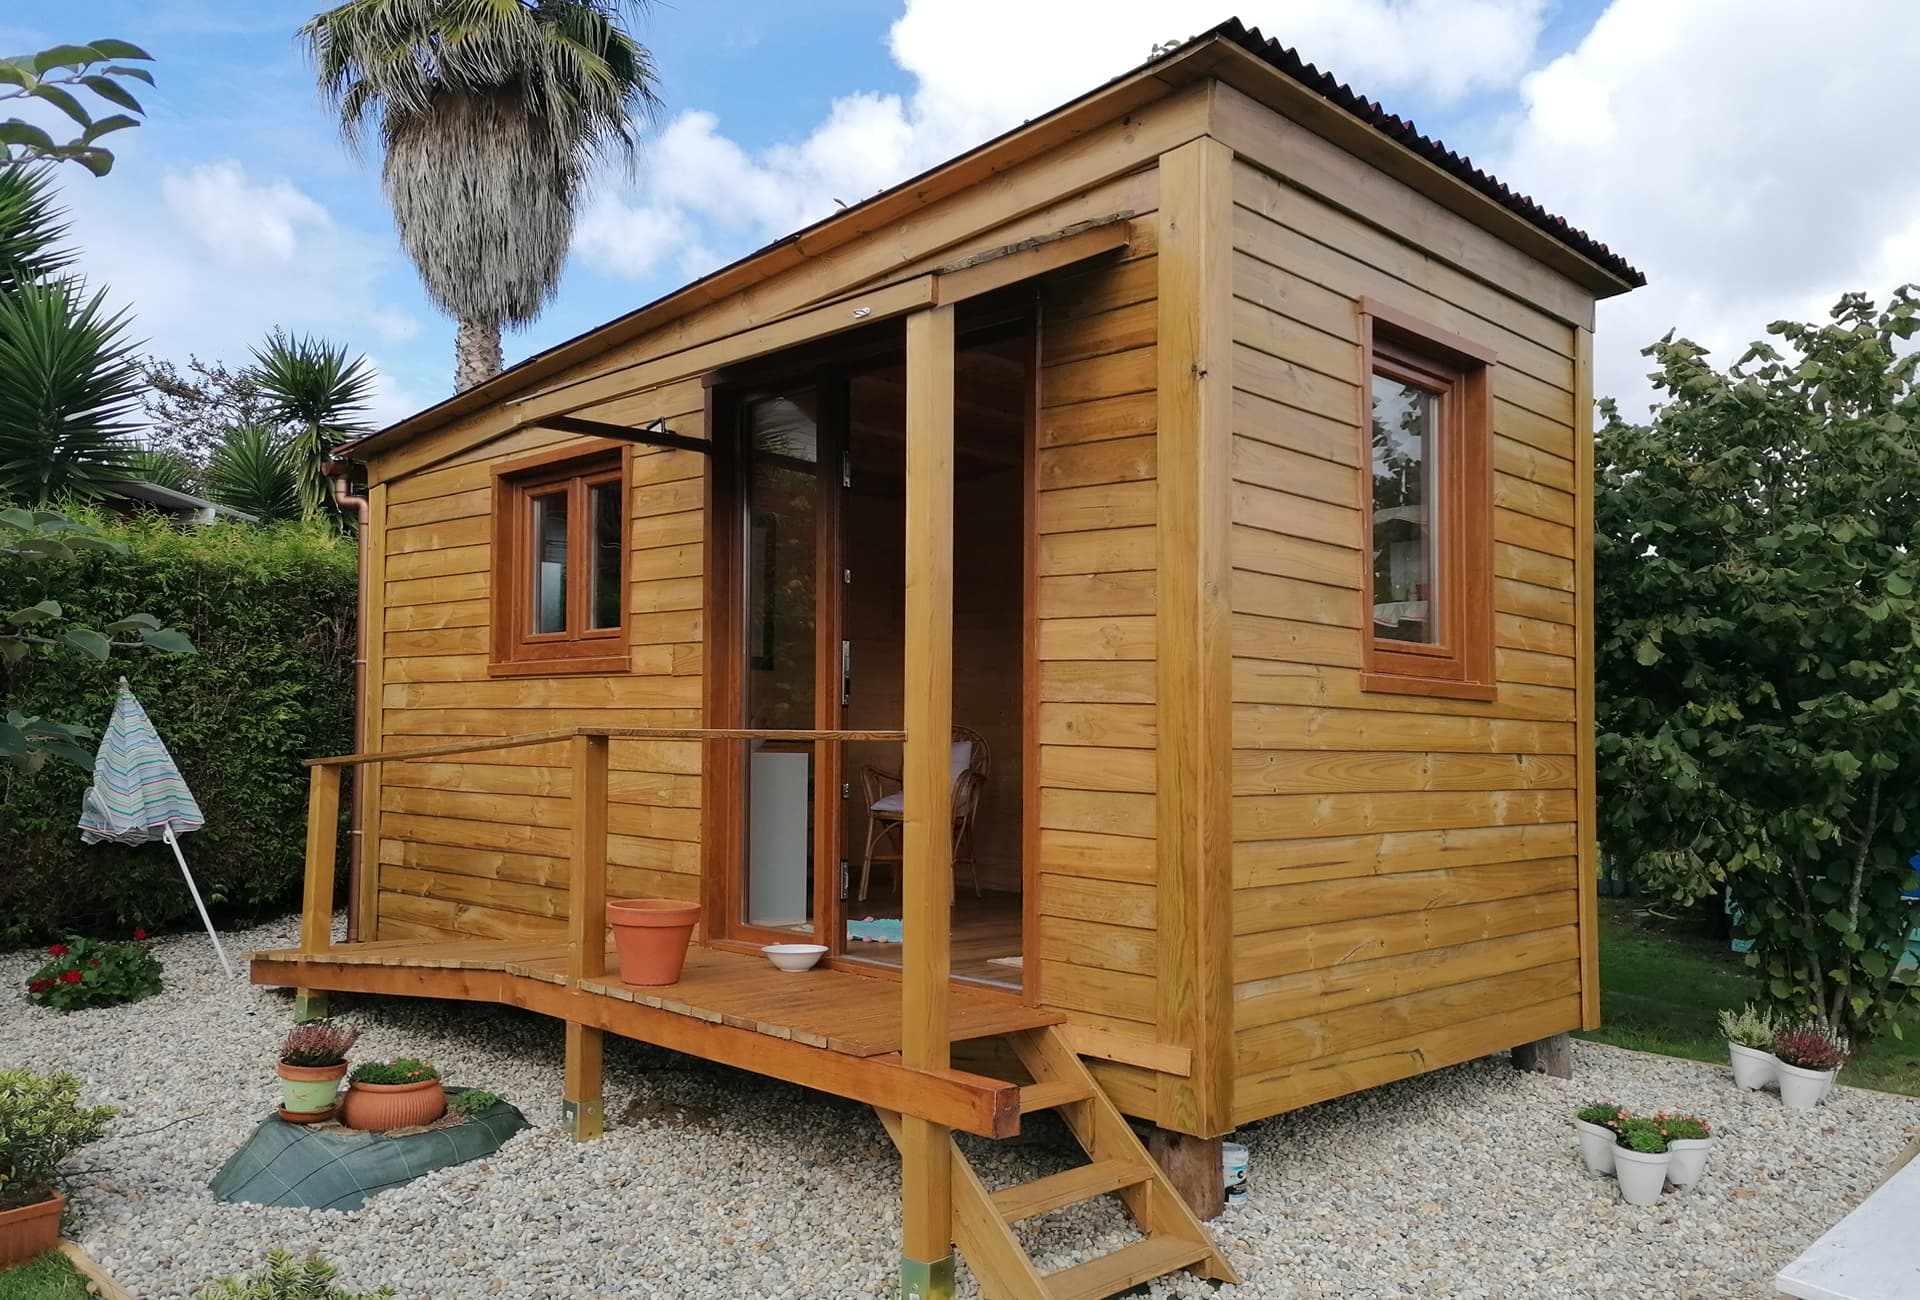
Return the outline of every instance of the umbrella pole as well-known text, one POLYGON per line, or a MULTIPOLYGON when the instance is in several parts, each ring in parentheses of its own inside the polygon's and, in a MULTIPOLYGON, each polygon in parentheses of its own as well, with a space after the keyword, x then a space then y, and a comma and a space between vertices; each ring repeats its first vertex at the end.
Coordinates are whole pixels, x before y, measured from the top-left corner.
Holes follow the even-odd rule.
POLYGON ((222 966, 229 979, 237 974, 226 953, 184 858, 179 842, 170 823, 163 825, 163 837, 173 851, 194 902, 222 966))

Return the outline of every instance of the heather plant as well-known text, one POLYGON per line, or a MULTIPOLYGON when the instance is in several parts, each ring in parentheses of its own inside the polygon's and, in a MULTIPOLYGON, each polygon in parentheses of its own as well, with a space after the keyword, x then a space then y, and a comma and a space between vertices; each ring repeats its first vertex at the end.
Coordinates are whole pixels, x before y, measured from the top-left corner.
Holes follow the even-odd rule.
POLYGON ((27 993, 29 1001, 65 1012, 130 1003, 159 993, 162 987, 162 965, 145 944, 145 930, 136 930, 132 941, 102 942, 75 936, 48 948, 49 959, 28 980, 27 993))
POLYGON ((496 1092, 480 1089, 466 1089, 453 1096, 449 1102, 450 1109, 464 1118, 473 1118, 503 1100, 496 1092))
POLYGON ((1805 1021, 1789 1027, 1780 1033, 1773 1046, 1774 1055, 1782 1062, 1801 1069, 1823 1071, 1838 1069, 1849 1058, 1850 1048, 1846 1039, 1814 1021, 1805 1021))
POLYGON ((72 1152, 102 1137, 106 1122, 117 1113, 113 1107, 86 1107, 79 1104, 80 1082, 68 1072, 43 1077, 20 1070, 0 1070, 0 1210, 43 1201, 60 1165, 72 1152))
POLYGON ((352 1083, 387 1085, 418 1083, 438 1078, 440 1073, 431 1063, 416 1058, 398 1057, 386 1062, 366 1062, 354 1068, 349 1077, 352 1083))
POLYGON ((339 1270, 317 1255, 309 1255, 303 1263, 296 1263, 290 1253, 276 1248, 268 1253, 266 1270, 241 1280, 228 1277, 198 1295, 197 1300, 390 1300, 396 1294, 390 1285, 364 1295, 353 1294, 333 1286, 339 1270))
POLYGON ((321 1068, 336 1066, 344 1062, 348 1053, 360 1036, 357 1029, 322 1020, 297 1025, 284 1037, 280 1062, 294 1067, 321 1068))
POLYGON ((1778 1036, 1780 1027, 1775 1016, 1769 1011, 1748 1003, 1737 1010, 1723 1009, 1719 1014, 1719 1024, 1722 1034, 1728 1041, 1745 1047, 1767 1051, 1771 1050, 1778 1036))
POLYGON ((1628 1118, 1621 1124, 1617 1144, 1630 1150, 1646 1154, 1659 1154, 1667 1151, 1670 1134, 1666 1115, 1636 1116, 1628 1118))

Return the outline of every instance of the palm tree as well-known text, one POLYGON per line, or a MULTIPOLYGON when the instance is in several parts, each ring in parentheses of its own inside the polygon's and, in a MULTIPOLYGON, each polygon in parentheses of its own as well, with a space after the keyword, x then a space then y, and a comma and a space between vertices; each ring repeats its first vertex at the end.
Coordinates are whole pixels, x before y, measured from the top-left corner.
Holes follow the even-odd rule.
POLYGON ((382 183, 402 241, 435 304, 457 321, 455 388, 463 390, 501 370, 500 328, 529 323, 557 288, 586 181, 595 163, 611 155, 631 162, 635 122, 657 111, 656 73, 650 52, 628 33, 622 14, 643 12, 648 0, 351 0, 316 16, 301 28, 323 93, 338 115, 348 144, 359 148, 375 122, 385 155, 382 183))
POLYGON ((214 450, 206 472, 210 496, 219 503, 252 514, 264 524, 303 518, 299 467, 286 434, 268 425, 242 424, 229 429, 214 450))
MULTIPOLYGON (((339 443, 368 429, 364 417, 371 399, 374 375, 365 355, 348 361, 346 347, 308 336, 291 338, 277 331, 255 353, 249 374, 266 401, 267 417, 287 430, 280 441, 294 478, 299 514, 309 520, 325 515, 330 492, 323 466, 339 443)), ((233 439, 230 431, 222 449, 233 439)))

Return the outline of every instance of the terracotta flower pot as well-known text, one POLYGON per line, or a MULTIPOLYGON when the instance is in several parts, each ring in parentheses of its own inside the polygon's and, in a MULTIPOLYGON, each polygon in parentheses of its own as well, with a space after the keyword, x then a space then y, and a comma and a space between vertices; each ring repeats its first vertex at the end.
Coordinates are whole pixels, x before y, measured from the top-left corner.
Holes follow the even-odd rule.
POLYGON ((607 920, 614 933, 621 981, 631 985, 669 985, 679 981, 692 932, 702 910, 698 904, 665 899, 642 898, 607 901, 607 920))
POLYGON ((64 1195, 51 1190, 48 1199, 5 1211, 0 1211, 0 1270, 25 1262, 53 1248, 58 1242, 61 1221, 66 1202, 64 1195))
POLYGON ((276 1064, 281 1084, 283 1113, 312 1114, 316 1120, 330 1116, 336 1102, 340 1083, 348 1068, 344 1061, 332 1066, 313 1067, 292 1065, 283 1062, 276 1064))
POLYGON ((372 1132, 384 1132, 397 1128, 427 1125, 440 1118, 446 1112, 446 1100, 442 1080, 435 1078, 406 1084, 377 1084, 351 1081, 341 1109, 341 1120, 347 1127, 372 1132))

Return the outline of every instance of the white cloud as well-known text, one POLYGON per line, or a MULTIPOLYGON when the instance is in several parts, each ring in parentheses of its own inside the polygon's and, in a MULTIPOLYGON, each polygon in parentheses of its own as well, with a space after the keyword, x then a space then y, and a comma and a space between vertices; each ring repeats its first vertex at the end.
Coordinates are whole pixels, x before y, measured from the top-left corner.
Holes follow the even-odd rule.
MULTIPOLYGON (((637 193, 602 192, 584 212, 575 246, 595 268, 642 279, 667 266, 695 275, 720 261, 713 244, 734 256, 858 201, 1093 88, 1147 60, 1154 46, 1193 35, 1162 0, 909 0, 887 38, 894 60, 915 82, 910 95, 853 92, 834 101, 827 118, 796 139, 754 152, 725 135, 718 117, 697 108, 679 114, 648 148, 637 193)), ((1259 0, 1241 6, 1241 16, 1375 94, 1399 91, 1440 103, 1513 82, 1531 63, 1547 0, 1259 0)))
POLYGON ((1503 177, 1601 238, 1647 272, 1650 287, 1602 305, 1596 355, 1596 392, 1618 396, 1627 415, 1642 415, 1651 395, 1638 349, 1675 326, 1729 363, 1775 318, 1819 319, 1843 291, 1859 289, 1883 300, 1890 287, 1920 275, 1920 178, 1908 137, 1910 70, 1920 58, 1920 8, 1857 0, 1827 0, 1816 16, 1793 0, 1615 0, 1577 48, 1524 79, 1524 113, 1498 169, 1503 177))
POLYGON ((167 174, 162 181, 162 191, 168 210, 193 236, 223 260, 242 264, 262 259, 283 263, 292 261, 304 236, 328 234, 334 223, 326 210, 283 178, 254 184, 238 161, 226 160, 167 174))

